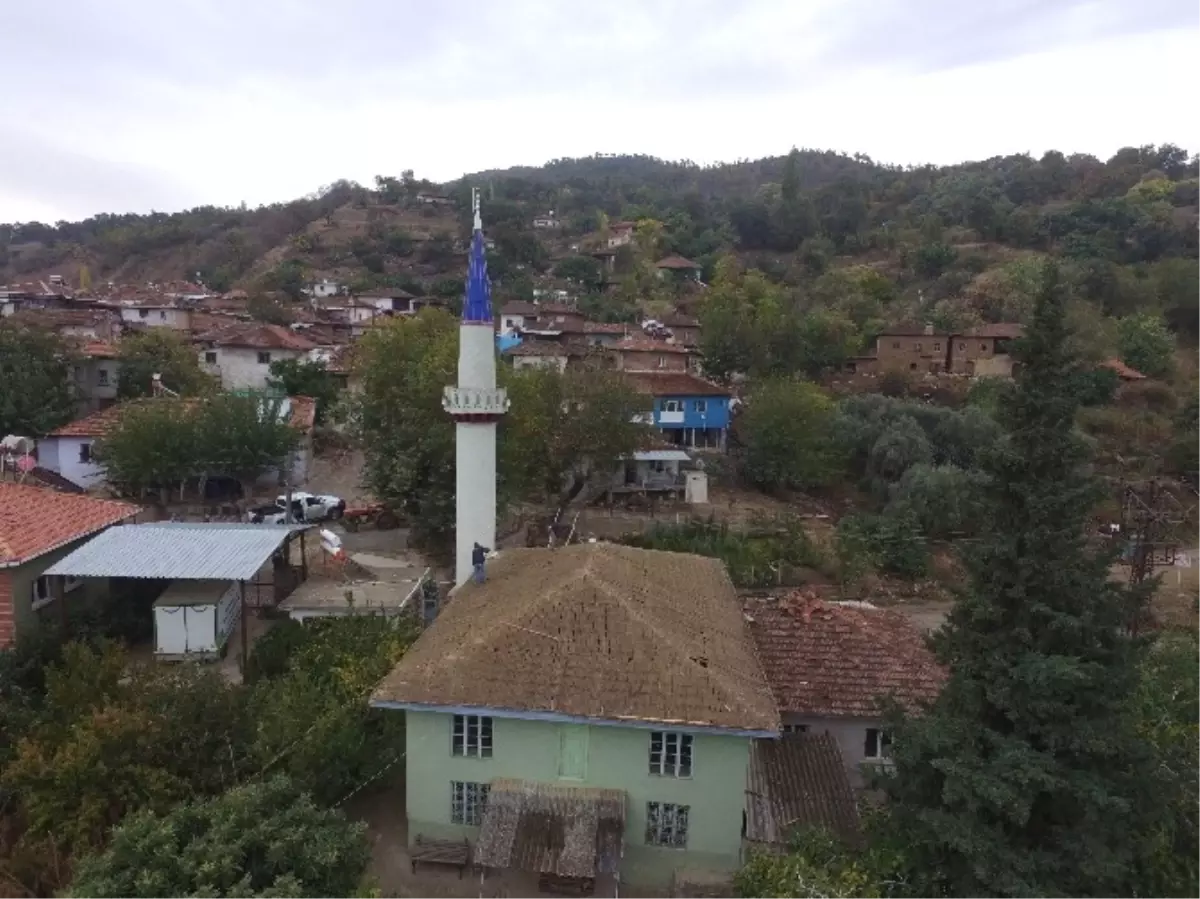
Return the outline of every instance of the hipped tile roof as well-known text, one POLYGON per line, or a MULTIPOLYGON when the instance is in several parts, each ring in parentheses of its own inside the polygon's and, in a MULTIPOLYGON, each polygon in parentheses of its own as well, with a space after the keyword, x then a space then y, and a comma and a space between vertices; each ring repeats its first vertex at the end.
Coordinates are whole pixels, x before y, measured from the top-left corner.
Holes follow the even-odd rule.
POLYGON ((722 564, 716 559, 599 543, 544 549, 508 549, 488 564, 486 583, 460 586, 440 615, 374 692, 373 701, 550 713, 623 722, 646 722, 672 727, 707 726, 730 729, 778 732, 779 718, 745 626, 734 588, 722 564))
POLYGON ((195 336, 196 341, 220 346, 243 347, 258 349, 283 349, 299 351, 312 350, 316 345, 307 338, 283 326, 258 322, 236 322, 195 336))
POLYGON ((625 376, 639 392, 654 396, 704 396, 727 397, 732 396, 732 391, 690 373, 678 372, 624 372, 625 376))
POLYGON ((902 614, 865 603, 837 603, 798 593, 779 601, 747 601, 746 609, 756 647, 781 712, 826 717, 876 718, 880 713, 879 700, 890 696, 909 708, 935 700, 947 676, 928 648, 923 634, 902 614))
POLYGON ((62 492, 47 488, 0 482, 0 567, 13 566, 45 554, 115 523, 131 518, 141 510, 135 505, 62 492))
POLYGON ((611 346, 611 350, 623 352, 645 352, 675 354, 693 354, 694 350, 686 345, 658 340, 642 336, 632 335, 621 340, 611 346))
POLYGON ((700 265, 679 255, 670 255, 660 260, 656 263, 656 267, 661 269, 682 270, 692 270, 701 269, 700 265))

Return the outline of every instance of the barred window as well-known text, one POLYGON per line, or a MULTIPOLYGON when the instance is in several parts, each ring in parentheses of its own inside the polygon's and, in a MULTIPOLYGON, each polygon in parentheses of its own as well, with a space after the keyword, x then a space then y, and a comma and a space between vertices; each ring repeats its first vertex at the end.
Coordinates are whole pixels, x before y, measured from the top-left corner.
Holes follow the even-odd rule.
POLYGON ((693 737, 689 734, 673 732, 651 732, 649 760, 649 770, 652 775, 685 778, 691 777, 693 757, 693 737))
POLYGON ((492 757, 492 719, 488 716, 466 715, 454 715, 453 719, 452 742, 452 755, 469 757, 488 758, 492 757))
POLYGON ((489 785, 484 783, 452 781, 451 821, 455 824, 474 826, 481 825, 490 789, 489 785))
POLYGON ((647 802, 646 837, 646 845, 686 849, 690 806, 667 803, 647 802))

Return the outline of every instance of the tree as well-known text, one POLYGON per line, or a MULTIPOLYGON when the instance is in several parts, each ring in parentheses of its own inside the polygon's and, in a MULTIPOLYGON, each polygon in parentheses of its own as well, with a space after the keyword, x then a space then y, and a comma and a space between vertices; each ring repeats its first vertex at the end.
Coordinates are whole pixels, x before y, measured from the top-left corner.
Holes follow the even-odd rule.
POLYGON ((64 343, 53 333, 36 329, 15 328, 0 322, 0 399, 0 438, 12 434, 39 438, 70 421, 75 413, 75 404, 72 357, 64 343))
POLYGON ((908 469, 918 464, 931 462, 933 457, 932 447, 924 431, 914 419, 908 416, 901 416, 881 433, 871 448, 867 466, 867 473, 877 488, 886 494, 886 485, 899 481, 908 469))
POLYGON ((116 829, 110 849, 83 861, 68 895, 147 897, 165 896, 206 897, 350 896, 358 890, 371 855, 364 824, 348 822, 342 812, 319 808, 284 777, 276 777, 266 781, 240 786, 217 798, 188 802, 161 816, 149 811, 137 814, 116 829))
POLYGON ((301 301, 304 297, 304 288, 308 279, 306 270, 303 264, 295 260, 287 260, 280 263, 266 274, 262 280, 262 285, 265 290, 272 291, 277 291, 295 302, 301 301))
POLYGON ((575 281, 590 288, 600 283, 601 279, 601 269, 597 260, 589 256, 576 255, 566 257, 556 264, 552 273, 557 277, 575 281))
POLYGON ((1117 330, 1118 349, 1121 360, 1133 368, 1149 377, 1157 378, 1166 376, 1172 370, 1175 342, 1161 317, 1152 313, 1144 312, 1119 319, 1117 330))
POLYGON ((501 480, 509 496, 547 499, 559 505, 571 500, 593 477, 610 478, 619 460, 644 447, 650 435, 647 427, 634 419, 651 411, 650 398, 636 392, 618 373, 604 370, 569 370, 562 372, 547 368, 533 367, 506 372, 504 381, 513 405, 501 424, 501 480))
POLYGON ((365 453, 364 480, 375 496, 393 508, 408 514, 417 539, 442 543, 453 531, 455 506, 454 425, 441 406, 443 389, 456 381, 457 349, 457 322, 442 310, 426 309, 412 318, 394 319, 369 331, 359 342, 355 363, 363 388, 354 405, 352 419, 365 453))
POLYGON ((979 522, 979 504, 980 478, 978 474, 949 464, 938 466, 920 463, 909 468, 894 487, 888 508, 902 509, 911 512, 923 534, 934 539, 973 535, 979 522))
POLYGON ((1013 391, 1001 394, 999 415, 1006 436, 980 455, 986 481, 980 539, 962 554, 970 581, 933 644, 938 658, 950 671, 941 697, 922 715, 897 718, 893 747, 894 775, 884 781, 890 801, 889 834, 902 846, 917 895, 1101 895, 1138 889, 1129 881, 1137 834, 1155 800, 1146 784, 1147 750, 1132 728, 1128 702, 1136 683, 1141 643, 1127 628, 1135 618, 1138 597, 1109 577, 1110 555, 1090 546, 1088 521, 1102 490, 1087 468, 1086 449, 1072 426, 1077 403, 1069 384, 1074 361, 1065 349, 1064 302, 1056 268, 1045 267, 1028 335, 1015 350, 1021 364, 1013 391))
POLYGON ((279 359, 269 365, 268 387, 290 397, 299 396, 310 397, 316 400, 316 420, 318 424, 324 422, 338 399, 339 391, 337 383, 321 361, 302 359, 279 359))
POLYGON ((290 309, 276 298, 261 294, 256 294, 248 300, 246 310, 253 320, 284 326, 288 326, 293 322, 294 318, 290 309))
POLYGON ((267 470, 285 468, 299 443, 300 436, 285 418, 282 399, 253 395, 219 393, 194 407, 197 417, 194 457, 203 475, 233 477, 241 481, 244 496, 250 496, 252 481, 267 470))
POLYGON ((199 356, 195 348, 173 332, 163 328, 155 328, 122 337, 118 344, 118 399, 127 399, 151 396, 153 391, 153 374, 159 374, 163 386, 182 396, 202 395, 213 391, 215 380, 200 369, 199 356))
POLYGON ((838 470, 830 430, 835 410, 833 403, 820 389, 811 383, 783 378, 762 381, 749 392, 738 426, 738 436, 744 447, 743 468, 748 479, 759 487, 770 490, 791 489, 809 489, 827 484, 838 470))

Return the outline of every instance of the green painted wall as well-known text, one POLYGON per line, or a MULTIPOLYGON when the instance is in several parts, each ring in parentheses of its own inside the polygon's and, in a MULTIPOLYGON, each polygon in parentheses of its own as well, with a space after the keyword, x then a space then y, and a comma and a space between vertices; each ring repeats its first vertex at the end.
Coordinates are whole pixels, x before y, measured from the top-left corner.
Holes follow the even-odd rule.
MULTIPOLYGON (((32 588, 35 581, 47 569, 82 545, 94 535, 89 536, 36 558, 11 570, 15 634, 20 636, 30 632, 41 621, 58 622, 60 614, 58 603, 50 602, 35 612, 32 608, 32 588)), ((108 578, 83 579, 81 585, 64 596, 68 607, 68 615, 107 595, 109 588, 108 578)))
POLYGON ((744 737, 694 734, 692 777, 686 780, 649 774, 649 730, 608 726, 588 726, 583 779, 560 779, 560 748, 566 730, 567 772, 580 770, 579 747, 584 742, 577 726, 502 718, 493 718, 493 758, 484 759, 451 756, 452 715, 432 712, 407 712, 407 811, 410 841, 419 833, 437 837, 477 837, 477 828, 451 825, 451 780, 485 783, 499 777, 626 790, 628 801, 622 880, 651 887, 668 883, 673 869, 684 866, 730 871, 738 867, 750 740, 744 737), (645 846, 646 803, 651 801, 690 805, 687 850, 645 846))

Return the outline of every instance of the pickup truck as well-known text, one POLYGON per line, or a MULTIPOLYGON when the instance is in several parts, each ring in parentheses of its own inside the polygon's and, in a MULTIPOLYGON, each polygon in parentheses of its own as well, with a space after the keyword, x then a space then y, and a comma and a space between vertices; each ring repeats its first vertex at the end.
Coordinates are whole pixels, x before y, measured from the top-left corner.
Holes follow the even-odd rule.
MULTIPOLYGON (((293 492, 292 497, 292 521, 296 523, 310 523, 341 518, 346 508, 345 500, 333 495, 316 495, 304 492, 293 492)), ((274 504, 251 508, 247 513, 247 519, 250 523, 285 524, 286 520, 287 496, 278 496, 274 504)))

